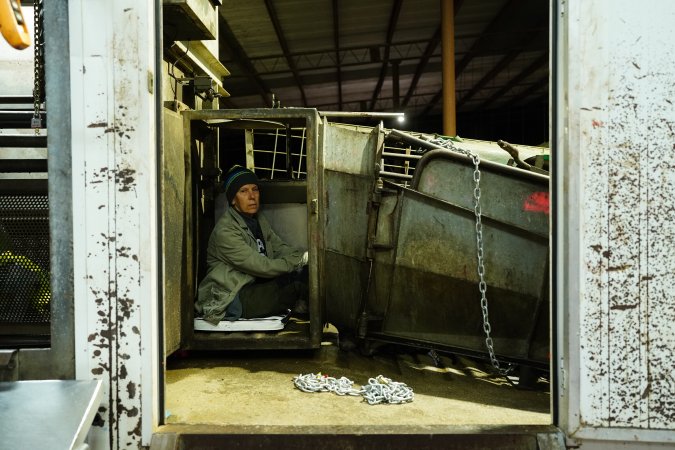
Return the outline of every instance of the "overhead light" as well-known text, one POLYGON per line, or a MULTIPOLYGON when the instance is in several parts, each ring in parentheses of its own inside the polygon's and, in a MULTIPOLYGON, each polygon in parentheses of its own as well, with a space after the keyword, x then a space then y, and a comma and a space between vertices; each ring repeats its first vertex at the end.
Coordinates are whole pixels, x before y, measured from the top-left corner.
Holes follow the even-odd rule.
POLYGON ((401 113, 398 117, 397 119, 399 123, 401 123, 405 122, 405 114, 403 113, 401 113))

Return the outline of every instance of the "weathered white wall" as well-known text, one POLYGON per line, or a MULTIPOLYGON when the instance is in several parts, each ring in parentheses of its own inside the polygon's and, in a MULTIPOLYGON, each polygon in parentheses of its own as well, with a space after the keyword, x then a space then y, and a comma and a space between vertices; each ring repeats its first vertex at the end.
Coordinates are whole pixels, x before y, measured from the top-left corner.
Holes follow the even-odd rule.
POLYGON ((155 407, 157 400, 157 267, 156 156, 154 98, 154 2, 147 0, 71 0, 69 4, 72 122, 75 324, 76 376, 80 379, 98 378, 104 381, 104 401, 99 411, 104 424, 92 427, 91 442, 94 449, 138 448, 149 444, 153 425, 157 420, 155 407))
POLYGON ((664 0, 573 0, 556 2, 559 8, 558 113, 557 172, 558 256, 559 343, 561 420, 568 434, 591 446, 594 440, 637 442, 675 442, 675 260, 675 48, 675 2, 664 0))

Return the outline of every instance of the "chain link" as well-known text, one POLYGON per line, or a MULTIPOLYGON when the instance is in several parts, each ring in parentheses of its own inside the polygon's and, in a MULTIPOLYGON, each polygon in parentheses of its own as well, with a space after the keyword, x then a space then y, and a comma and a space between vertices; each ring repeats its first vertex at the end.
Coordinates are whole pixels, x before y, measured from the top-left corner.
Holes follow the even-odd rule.
POLYGON ((353 388, 354 382, 345 377, 336 378, 318 373, 316 374, 301 374, 293 378, 295 386, 303 392, 333 392, 339 395, 350 395, 357 396, 361 395, 361 391, 353 388))
POLYGON ((363 396, 364 400, 373 405, 382 403, 399 404, 412 402, 414 395, 413 390, 404 383, 394 381, 381 375, 368 379, 368 384, 359 389, 353 387, 354 382, 345 377, 338 378, 330 377, 320 373, 314 374, 311 373, 307 374, 301 374, 293 378, 295 386, 301 391, 310 393, 317 392, 333 392, 338 395, 363 396))
POLYGON ((493 367, 499 374, 504 376, 509 374, 512 369, 512 365, 504 368, 501 365, 495 354, 494 345, 491 335, 491 326, 489 320, 489 315, 487 293, 487 285, 485 281, 484 246, 482 225, 481 196, 480 182, 481 174, 479 166, 480 164, 480 159, 478 155, 468 150, 457 147, 451 140, 439 137, 429 139, 429 142, 437 146, 468 156, 472 161, 474 166, 473 179, 475 185, 473 191, 475 223, 477 258, 477 269, 479 280, 478 286, 481 296, 480 304, 482 312, 483 322, 483 328, 485 336, 485 344, 488 350, 491 363, 493 367))
POLYGON ((35 134, 38 136, 43 125, 40 115, 40 107, 42 94, 41 91, 44 74, 44 43, 43 32, 42 9, 42 0, 36 0, 34 4, 34 87, 33 92, 34 114, 31 123, 31 127, 35 129, 35 134))
POLYGON ((368 384, 362 387, 362 394, 365 400, 371 405, 383 403, 396 404, 401 404, 413 401, 414 395, 413 390, 404 383, 394 381, 381 375, 374 378, 369 378, 368 384))

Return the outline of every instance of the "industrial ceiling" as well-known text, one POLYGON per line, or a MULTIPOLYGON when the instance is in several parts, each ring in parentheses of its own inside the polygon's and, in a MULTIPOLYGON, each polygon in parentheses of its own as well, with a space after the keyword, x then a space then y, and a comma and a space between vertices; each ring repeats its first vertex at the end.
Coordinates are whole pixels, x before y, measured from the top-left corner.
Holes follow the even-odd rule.
MULTIPOLYGON (((222 107, 241 108, 272 106, 273 97, 281 107, 314 107, 321 111, 405 112, 407 120, 400 128, 419 131, 442 133, 442 99, 441 0, 211 0, 214 5, 219 4, 219 58, 231 75, 222 81, 231 96, 222 100, 222 107)), ((490 140, 502 139, 516 143, 537 145, 548 141, 549 85, 549 0, 454 0, 455 65, 457 132, 460 136, 490 140)), ((24 0, 23 5, 31 5, 33 0, 24 0)))
MULTIPOLYGON (((442 97, 441 0, 224 0, 220 9, 220 59, 231 73, 223 82, 231 96, 223 101, 224 107, 241 108, 271 106, 274 97, 281 107, 313 107, 323 111, 367 111, 406 112, 408 128, 441 133, 442 97)), ((454 0, 456 105, 458 134, 481 139, 509 139, 522 143, 539 143, 547 140, 548 126, 549 44, 549 3, 545 0, 454 0)))

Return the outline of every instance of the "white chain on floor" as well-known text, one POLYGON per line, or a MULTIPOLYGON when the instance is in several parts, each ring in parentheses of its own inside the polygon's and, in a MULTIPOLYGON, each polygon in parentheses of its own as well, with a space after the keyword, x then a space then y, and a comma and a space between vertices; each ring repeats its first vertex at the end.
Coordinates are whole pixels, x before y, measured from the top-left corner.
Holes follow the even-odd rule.
POLYGON ((317 392, 333 392, 339 395, 363 396, 366 401, 372 405, 382 403, 399 404, 413 401, 414 395, 413 390, 404 383, 394 381, 381 375, 374 378, 370 378, 367 385, 362 386, 360 390, 353 388, 354 382, 345 377, 337 379, 320 373, 314 374, 300 374, 293 379, 295 385, 299 390, 310 393, 317 392))

